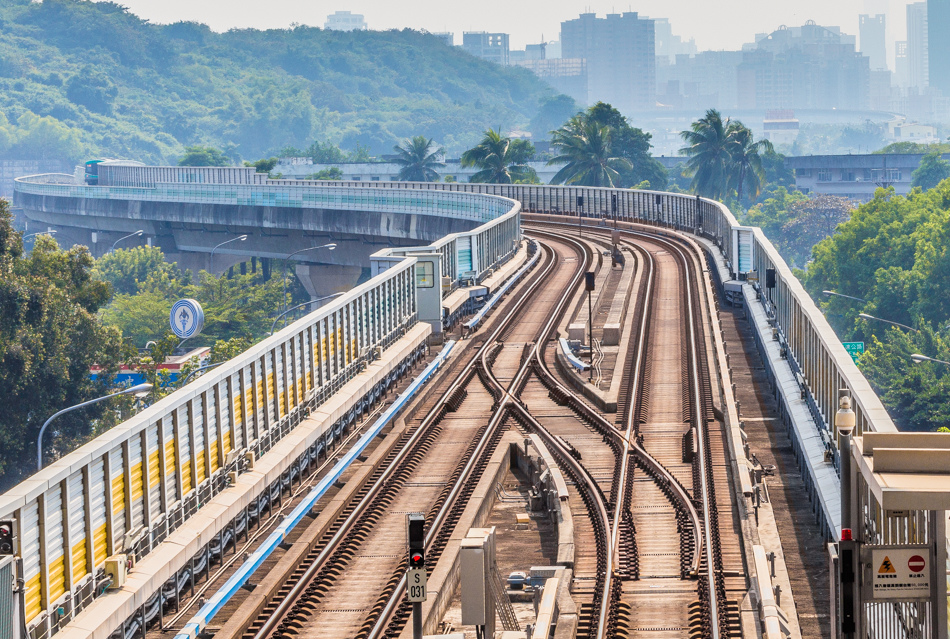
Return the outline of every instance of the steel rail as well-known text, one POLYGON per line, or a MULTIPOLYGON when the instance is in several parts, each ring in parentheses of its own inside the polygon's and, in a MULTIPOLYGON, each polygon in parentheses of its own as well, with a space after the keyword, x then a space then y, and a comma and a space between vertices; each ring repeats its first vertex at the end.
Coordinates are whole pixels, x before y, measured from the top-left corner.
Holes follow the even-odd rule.
MULTIPOLYGON (((312 562, 254 636, 255 639, 262 639, 271 635, 280 625, 282 621, 291 610, 309 585, 370 505, 400 468, 402 464, 412 453, 415 446, 438 420, 453 394, 468 384, 474 372, 479 352, 488 348, 492 341, 488 340, 467 363, 457 378, 402 446, 395 457, 346 519, 313 562, 312 562)), ((494 338, 517 313, 511 313, 492 334, 494 338)), ((543 280, 550 269, 550 262, 533 282, 532 286, 543 280)), ((527 295, 519 301, 519 308, 525 304, 527 295)), ((425 541, 429 545, 429 535, 425 541)), ((478 457, 474 454, 472 460, 478 457)))
MULTIPOLYGON (((523 295, 516 308, 493 333, 476 355, 472 362, 477 361, 502 394, 497 404, 485 433, 486 438, 493 430, 508 418, 508 411, 512 409, 527 413, 516 398, 509 391, 525 381, 530 367, 530 357, 525 358, 507 389, 500 384, 492 373, 488 358, 500 335, 512 325, 519 312, 524 308, 541 283, 557 263, 555 251, 542 244, 551 254, 552 259, 546 266, 546 271, 532 283, 531 288, 523 295)), ((397 609, 402 603, 402 595, 406 586, 406 576, 403 574, 366 639, 380 639, 385 633, 397 609)), ((425 541, 427 549, 438 535, 440 525, 451 508, 456 494, 460 490, 464 480, 460 478, 453 488, 426 534, 425 541)), ((564 307, 569 296, 564 294, 539 335, 544 336, 548 335, 564 307)), ((582 250, 583 262, 577 270, 567 288, 573 291, 578 285, 590 259, 588 252, 582 250)), ((473 466, 479 455, 472 455, 466 467, 473 466)))

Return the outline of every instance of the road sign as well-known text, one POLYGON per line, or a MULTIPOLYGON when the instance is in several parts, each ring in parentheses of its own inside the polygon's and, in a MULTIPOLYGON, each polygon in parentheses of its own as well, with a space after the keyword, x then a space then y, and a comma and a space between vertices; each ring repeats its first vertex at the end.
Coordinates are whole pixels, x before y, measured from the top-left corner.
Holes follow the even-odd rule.
POLYGON ((425 568, 410 568, 407 572, 407 601, 414 603, 426 601, 426 597, 427 593, 426 588, 427 574, 425 568))
POLYGON ((843 342, 843 346, 855 362, 857 362, 860 356, 865 350, 865 342, 843 342))
POLYGON ((929 547, 921 545, 904 545, 902 546, 878 546, 870 547, 870 560, 866 564, 871 574, 867 600, 912 600, 927 599, 932 596, 930 563, 932 559, 932 552, 929 547))
POLYGON ((172 308, 170 315, 170 325, 172 330, 179 339, 188 339, 201 332, 204 321, 204 317, 203 310, 199 302, 193 299, 182 299, 175 303, 172 308))

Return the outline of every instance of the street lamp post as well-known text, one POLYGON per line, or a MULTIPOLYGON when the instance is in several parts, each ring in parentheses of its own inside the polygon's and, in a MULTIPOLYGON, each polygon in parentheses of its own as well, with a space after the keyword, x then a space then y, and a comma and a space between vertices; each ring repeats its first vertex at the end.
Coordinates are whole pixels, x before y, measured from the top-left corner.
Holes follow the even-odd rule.
POLYGON ((294 256, 301 253, 314 250, 325 248, 331 251, 337 248, 337 243, 329 243, 323 245, 301 249, 290 254, 285 257, 284 261, 282 279, 283 290, 282 297, 282 308, 286 309, 286 275, 287 261, 294 256))
POLYGON ((152 384, 144 383, 130 387, 115 393, 84 402, 61 410, 53 415, 45 422, 41 428, 37 438, 37 471, 41 470, 43 466, 42 441, 47 426, 57 417, 65 413, 73 411, 114 397, 122 395, 146 393, 152 389, 152 384))
POLYGON ((141 229, 120 238, 115 241, 110 248, 109 253, 115 250, 116 245, 126 239, 136 236, 140 236, 145 232, 141 229))
POLYGON ((268 335, 272 335, 278 321, 286 315, 302 307, 328 299, 340 296, 344 294, 343 292, 340 292, 312 300, 299 304, 279 314, 275 319, 268 335))
POLYGON ((20 238, 23 240, 41 235, 54 235, 58 232, 54 229, 50 229, 46 231, 37 232, 25 235, 20 238))
POLYGON ((226 244, 237 241, 244 241, 249 237, 245 233, 239 236, 225 241, 220 243, 213 247, 210 254, 209 263, 209 270, 213 275, 213 259, 215 251, 220 247, 226 244))
POLYGON ((946 365, 950 366, 950 362, 934 358, 929 357, 921 354, 916 353, 909 356, 913 361, 919 363, 925 362, 927 361, 946 365))
POLYGON ((915 332, 919 332, 915 328, 896 322, 873 316, 869 315, 865 313, 860 313, 858 317, 867 321, 877 321, 889 324, 903 328, 915 332))
POLYGON ((828 290, 823 290, 822 294, 829 296, 839 297, 856 301, 867 303, 867 300, 857 297, 838 293, 834 291, 828 290))

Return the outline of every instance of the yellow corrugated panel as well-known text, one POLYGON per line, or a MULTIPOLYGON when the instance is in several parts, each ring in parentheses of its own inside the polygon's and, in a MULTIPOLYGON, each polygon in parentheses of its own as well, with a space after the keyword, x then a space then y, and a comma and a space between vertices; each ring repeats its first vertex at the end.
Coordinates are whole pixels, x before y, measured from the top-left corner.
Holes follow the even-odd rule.
POLYGON ((267 376, 267 380, 268 392, 267 399, 271 402, 274 398, 275 390, 274 377, 274 373, 269 373, 267 376))
POLYGON ((165 475, 169 475, 175 472, 176 463, 174 443, 174 438, 170 438, 165 444, 165 475))
POLYGON ((161 478, 159 470, 160 465, 159 460, 159 452, 157 448, 155 450, 151 451, 148 458, 149 462, 150 476, 150 487, 154 487, 160 483, 161 478))
POLYGON ((234 404, 233 417, 235 424, 239 424, 243 422, 242 407, 242 399, 240 394, 235 393, 234 398, 234 404))
POLYGON ((307 390, 313 389, 313 377, 312 372, 307 371, 306 378, 307 390))
POLYGON ((143 473, 142 464, 138 463, 133 466, 130 472, 131 483, 130 490, 132 501, 136 501, 142 498, 143 492, 143 473))
POLYGON ((26 582, 25 607, 25 617, 27 622, 29 622, 40 614, 41 606, 40 575, 38 574, 26 582))
POLYGON ((232 449, 231 436, 229 428, 224 428, 222 432, 222 443, 225 454, 229 453, 232 449))
POLYGON ((56 601, 59 597, 65 593, 65 562, 63 556, 59 556, 50 563, 49 568, 49 594, 50 602, 56 601))
POLYGON ((113 514, 117 513, 123 510, 125 506, 124 479, 123 475, 121 473, 112 479, 112 489, 113 493, 112 498, 113 514))
POLYGON ((105 523, 93 531, 94 557, 95 566, 100 566, 105 560, 107 556, 107 532, 106 525, 105 523))
POLYGON ((78 581, 88 573, 86 553, 86 540, 84 538, 72 546, 71 553, 73 572, 73 577, 74 581, 78 581))
POLYGON ((205 462, 205 451, 201 449, 197 451, 196 459, 197 481, 196 483, 199 484, 204 481, 206 477, 205 462))
POLYGON ((189 463, 181 465, 182 491, 183 495, 187 494, 192 488, 192 476, 191 467, 189 463))
POLYGON ((214 473, 220 466, 220 462, 218 458, 218 447, 217 440, 215 440, 211 443, 210 454, 210 462, 211 472, 214 473))

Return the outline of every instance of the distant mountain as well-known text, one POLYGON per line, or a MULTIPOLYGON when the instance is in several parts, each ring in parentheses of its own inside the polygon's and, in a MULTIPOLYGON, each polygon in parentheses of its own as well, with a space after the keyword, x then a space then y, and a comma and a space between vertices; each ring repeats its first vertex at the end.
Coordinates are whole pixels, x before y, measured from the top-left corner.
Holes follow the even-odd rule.
POLYGON ((0 157, 35 157, 77 160, 91 154, 159 162, 174 162, 186 145, 199 144, 223 148, 232 158, 254 159, 272 154, 286 146, 305 148, 314 140, 328 140, 349 149, 359 143, 376 153, 387 153, 403 138, 421 134, 433 138, 454 154, 477 142, 486 127, 525 128, 538 111, 539 100, 555 92, 527 70, 501 67, 471 56, 433 36, 412 30, 337 32, 299 26, 285 30, 234 30, 219 34, 198 23, 151 25, 116 3, 81 0, 1 0, 0 17, 0 157))

